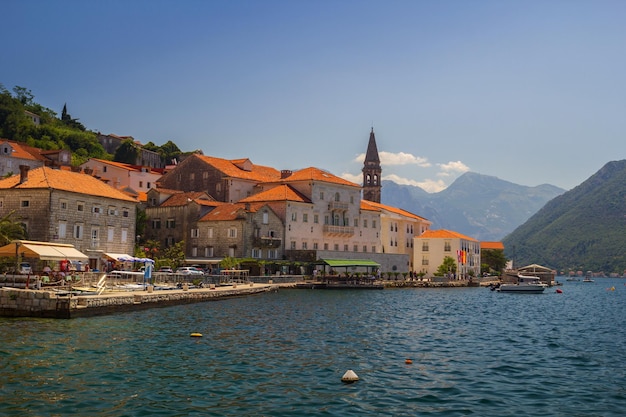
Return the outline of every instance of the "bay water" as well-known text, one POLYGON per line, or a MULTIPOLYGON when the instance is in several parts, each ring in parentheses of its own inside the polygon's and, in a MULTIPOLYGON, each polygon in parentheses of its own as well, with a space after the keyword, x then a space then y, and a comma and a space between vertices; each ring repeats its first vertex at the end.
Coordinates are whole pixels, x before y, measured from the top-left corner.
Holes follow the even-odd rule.
POLYGON ((543 294, 503 294, 484 288, 467 288, 356 290, 303 290, 285 289, 261 295, 97 317, 62 320, 34 319, 0 319, 0 415, 5 416, 458 416, 626 416, 626 279, 596 279, 594 283, 572 282, 557 278, 564 285, 550 288, 543 294), (342 375, 351 368, 360 378, 352 385, 341 382, 342 375), (203 337, 189 337, 197 331, 203 337))

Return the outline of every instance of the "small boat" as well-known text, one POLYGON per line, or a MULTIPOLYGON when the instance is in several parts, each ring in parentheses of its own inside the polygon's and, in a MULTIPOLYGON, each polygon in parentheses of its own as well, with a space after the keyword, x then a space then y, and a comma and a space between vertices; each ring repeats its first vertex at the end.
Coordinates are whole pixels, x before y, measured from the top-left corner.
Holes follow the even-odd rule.
POLYGON ((509 284, 502 284, 495 290, 500 292, 521 293, 543 293, 548 285, 541 282, 540 278, 535 276, 518 275, 517 279, 517 283, 509 284))
POLYGON ((587 277, 583 279, 582 282, 589 282, 593 283, 595 281, 589 277, 587 277))

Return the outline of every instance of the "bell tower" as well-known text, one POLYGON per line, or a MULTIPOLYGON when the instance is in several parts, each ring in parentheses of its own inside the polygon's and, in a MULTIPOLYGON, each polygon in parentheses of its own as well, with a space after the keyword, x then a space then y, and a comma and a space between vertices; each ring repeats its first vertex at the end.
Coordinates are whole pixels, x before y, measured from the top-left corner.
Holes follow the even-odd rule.
POLYGON ((362 170, 363 174, 363 183, 362 187, 363 193, 363 199, 374 202, 379 203, 381 202, 381 175, 382 171, 374 133, 372 126, 364 162, 364 166, 362 170))

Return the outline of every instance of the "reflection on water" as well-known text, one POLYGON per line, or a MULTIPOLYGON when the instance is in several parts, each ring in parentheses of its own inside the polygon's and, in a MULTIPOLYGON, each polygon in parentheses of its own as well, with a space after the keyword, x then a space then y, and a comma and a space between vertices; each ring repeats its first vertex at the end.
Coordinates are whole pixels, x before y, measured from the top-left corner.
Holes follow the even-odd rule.
POLYGON ((0 366, 0 415, 66 416, 71 415, 135 416, 151 415, 270 415, 274 416, 313 415, 383 415, 404 416, 427 415, 621 415, 626 407, 626 347, 625 322, 626 280, 598 280, 593 284, 566 281, 559 295, 552 289, 537 295, 502 294, 482 288, 410 289, 371 291, 282 290, 271 294, 93 318, 65 320, 1 319, 0 366), (350 368, 361 378, 355 384, 342 384, 340 378, 350 368), (203 333, 203 338, 188 337, 193 332, 203 333))

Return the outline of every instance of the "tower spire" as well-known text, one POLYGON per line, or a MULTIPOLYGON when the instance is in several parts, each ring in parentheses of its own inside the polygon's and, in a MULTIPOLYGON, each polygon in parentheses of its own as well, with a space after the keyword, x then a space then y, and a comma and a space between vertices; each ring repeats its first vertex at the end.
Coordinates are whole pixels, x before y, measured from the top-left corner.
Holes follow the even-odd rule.
POLYGON ((379 203, 381 202, 381 177, 382 171, 373 128, 372 126, 364 162, 364 166, 362 170, 363 174, 363 183, 362 187, 363 191, 363 199, 379 203))

